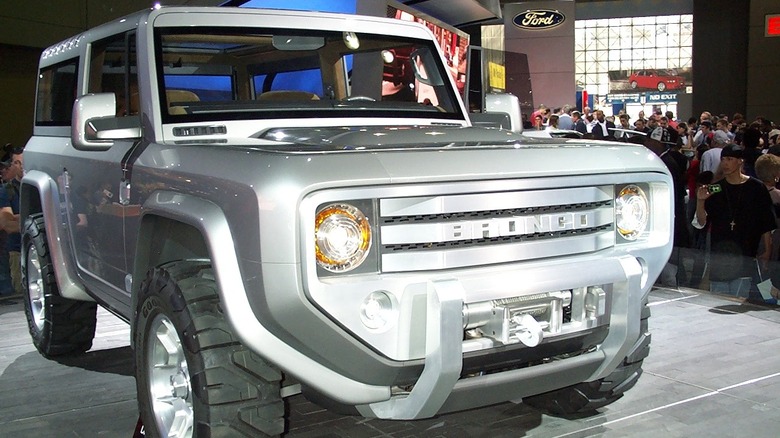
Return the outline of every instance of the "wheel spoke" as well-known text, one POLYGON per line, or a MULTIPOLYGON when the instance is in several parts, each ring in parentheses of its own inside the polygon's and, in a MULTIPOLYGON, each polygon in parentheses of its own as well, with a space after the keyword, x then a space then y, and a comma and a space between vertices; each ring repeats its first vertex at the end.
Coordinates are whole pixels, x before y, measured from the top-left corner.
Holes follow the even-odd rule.
POLYGON ((31 313, 32 318, 36 327, 39 331, 43 330, 46 318, 45 310, 43 276, 42 276, 40 260, 35 245, 30 245, 27 251, 27 264, 26 268, 27 280, 28 299, 30 303, 31 313))
POLYGON ((180 339, 171 321, 163 315, 158 315, 153 321, 151 329, 152 336, 147 347, 147 373, 152 406, 158 430, 165 436, 178 438, 192 436, 193 415, 190 378, 186 359, 182 347, 180 339))

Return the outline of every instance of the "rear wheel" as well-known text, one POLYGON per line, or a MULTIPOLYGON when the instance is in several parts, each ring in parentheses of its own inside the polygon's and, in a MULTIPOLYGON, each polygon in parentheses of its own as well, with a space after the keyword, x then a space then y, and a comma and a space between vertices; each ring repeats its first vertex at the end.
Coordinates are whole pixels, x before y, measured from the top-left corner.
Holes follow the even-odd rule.
POLYGON ((25 309, 29 330, 35 346, 41 354, 47 357, 83 353, 91 348, 95 332, 97 303, 92 302, 78 301, 64 298, 59 295, 45 231, 43 216, 39 214, 28 217, 24 222, 22 242, 22 282, 26 290, 25 309))
POLYGON ((607 377, 591 382, 584 382, 568 387, 530 397, 524 398, 523 402, 534 407, 545 410, 557 415, 567 415, 591 411, 612 403, 620 398, 635 385, 642 373, 642 362, 649 354, 651 335, 648 331, 648 320, 650 316, 650 310, 645 304, 643 308, 640 329, 640 335, 627 356, 617 368, 607 377))
POLYGON ((232 436, 262 437, 277 436, 284 432, 284 406, 280 394, 281 372, 242 346, 225 320, 212 271, 208 262, 173 262, 150 272, 141 287, 135 316, 134 333, 137 390, 140 410, 147 433, 153 437, 232 436))
POLYGON ((658 91, 662 92, 665 91, 666 87, 666 86, 665 82, 659 82, 657 85, 657 87, 658 91))

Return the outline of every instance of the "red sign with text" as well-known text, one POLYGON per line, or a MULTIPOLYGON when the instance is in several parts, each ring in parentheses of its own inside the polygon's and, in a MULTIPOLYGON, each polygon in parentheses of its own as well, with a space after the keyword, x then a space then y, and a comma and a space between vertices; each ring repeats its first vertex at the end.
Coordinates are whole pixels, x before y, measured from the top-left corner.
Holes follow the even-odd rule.
POLYGON ((780 36, 780 15, 768 15, 766 18, 766 36, 780 36))

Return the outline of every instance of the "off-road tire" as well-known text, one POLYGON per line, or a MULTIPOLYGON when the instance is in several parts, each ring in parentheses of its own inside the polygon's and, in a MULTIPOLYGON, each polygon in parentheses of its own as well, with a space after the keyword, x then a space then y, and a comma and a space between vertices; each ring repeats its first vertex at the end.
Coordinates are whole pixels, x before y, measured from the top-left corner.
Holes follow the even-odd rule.
POLYGON ((139 407, 147 435, 151 437, 168 436, 165 423, 160 415, 169 407, 158 396, 156 405, 151 385, 165 382, 151 372, 166 371, 152 365, 154 354, 149 345, 159 345, 158 335, 150 332, 164 320, 169 321, 176 332, 164 335, 180 343, 180 355, 186 360, 184 372, 189 389, 174 389, 179 392, 177 403, 186 402, 190 407, 183 410, 189 417, 192 425, 191 437, 265 437, 278 436, 284 432, 284 406, 280 393, 281 372, 242 345, 225 319, 221 306, 216 283, 209 263, 198 261, 180 261, 170 263, 149 272, 141 286, 134 316, 133 337, 135 352, 136 378, 139 407))
POLYGON ((651 335, 648 331, 648 320, 650 316, 650 309, 645 305, 642 311, 640 330, 640 335, 623 361, 611 374, 604 378, 591 382, 584 382, 568 387, 530 397, 524 398, 523 402, 536 408, 544 410, 556 415, 569 415, 584 412, 589 412, 612 403, 620 398, 635 385, 642 373, 642 362, 649 354, 651 335))
POLYGON ((23 228, 22 243, 22 262, 21 271, 25 297, 25 310, 29 331, 36 349, 45 357, 51 357, 83 353, 91 348, 95 332, 97 303, 93 302, 71 300, 60 296, 52 263, 42 215, 38 214, 26 218, 23 228))

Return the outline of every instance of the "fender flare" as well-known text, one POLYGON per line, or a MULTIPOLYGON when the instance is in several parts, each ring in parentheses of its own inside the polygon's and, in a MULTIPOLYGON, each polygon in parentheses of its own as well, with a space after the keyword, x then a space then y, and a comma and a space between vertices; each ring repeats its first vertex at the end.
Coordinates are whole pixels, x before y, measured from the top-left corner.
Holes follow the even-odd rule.
POLYGON ((77 279, 78 277, 73 262, 75 258, 71 252, 70 238, 60 224, 64 223, 59 200, 59 186, 48 174, 35 170, 29 170, 22 179, 20 198, 20 216, 23 223, 28 216, 40 212, 32 208, 31 203, 26 195, 28 190, 36 190, 39 197, 40 211, 43 215, 46 233, 59 292, 62 297, 75 300, 88 301, 95 301, 77 279))
MULTIPOLYGON (((332 399, 353 404, 365 404, 388 400, 391 395, 390 387, 364 384, 341 375, 306 356, 285 343, 263 326, 251 309, 234 245, 234 238, 226 216, 219 206, 208 200, 189 195, 168 191, 157 191, 148 198, 142 209, 142 218, 147 215, 161 216, 191 226, 200 232, 208 250, 227 321, 245 346, 309 386, 317 389, 332 399), (344 394, 352 394, 346 400, 344 394)), ((145 275, 145 272, 135 272, 134 275, 145 275)), ((134 282, 133 288, 139 287, 139 282, 134 282)), ((137 265, 136 270, 144 269, 137 265)), ((137 294, 133 293, 134 302, 137 294)))

